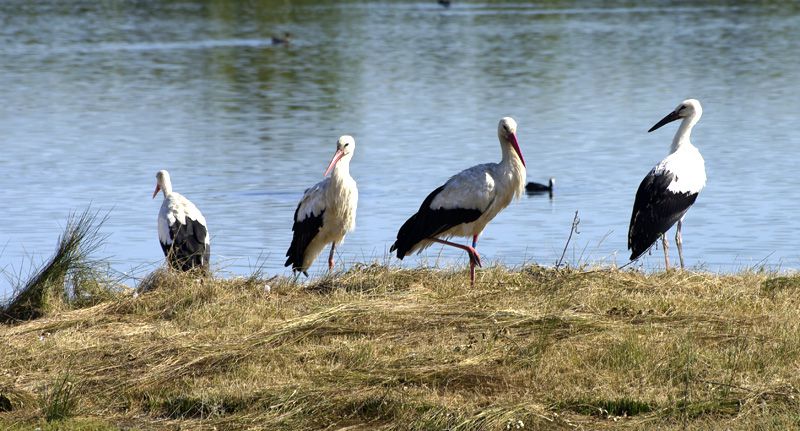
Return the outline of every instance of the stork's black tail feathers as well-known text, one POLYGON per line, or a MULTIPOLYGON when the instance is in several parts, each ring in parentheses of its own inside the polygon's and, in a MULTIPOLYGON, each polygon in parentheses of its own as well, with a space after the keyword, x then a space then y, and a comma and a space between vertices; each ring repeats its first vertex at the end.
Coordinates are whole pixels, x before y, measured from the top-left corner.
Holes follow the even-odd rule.
POLYGON ((390 252, 397 251, 397 257, 402 260, 419 242, 435 237, 458 225, 475 221, 482 215, 482 211, 475 209, 454 208, 450 209, 443 208, 432 209, 431 204, 435 197, 445 188, 446 184, 436 189, 427 196, 417 212, 413 215, 403 224, 398 232, 396 241, 390 248, 390 252))
POLYGON ((170 234, 173 241, 171 245, 161 243, 161 245, 168 262, 173 269, 187 271, 197 268, 201 268, 208 272, 210 260, 210 244, 206 244, 205 240, 208 234, 205 226, 197 220, 193 220, 187 217, 185 225, 176 222, 170 228, 170 234))
POLYGON ((403 224, 398 232, 396 240, 390 248, 390 252, 397 251, 396 255, 398 259, 402 260, 413 246, 424 238, 419 238, 418 235, 414 235, 414 231, 420 229, 415 229, 419 213, 415 213, 403 224))
POLYGON ((307 247, 318 233, 322 226, 324 211, 317 215, 311 214, 301 221, 297 221, 300 205, 298 205, 295 212, 294 219, 295 221, 292 228, 294 234, 289 248, 286 253, 287 259, 284 266, 291 266, 293 271, 300 271, 307 277, 307 268, 303 268, 303 263, 307 247))

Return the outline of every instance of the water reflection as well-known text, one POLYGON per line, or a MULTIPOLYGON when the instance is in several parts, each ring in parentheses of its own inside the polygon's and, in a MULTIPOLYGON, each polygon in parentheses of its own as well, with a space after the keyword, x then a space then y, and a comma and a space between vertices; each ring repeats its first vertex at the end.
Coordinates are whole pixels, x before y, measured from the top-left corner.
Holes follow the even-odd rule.
MULTIPOLYGON (((387 2, 179 1, 138 3, 75 1, 31 2, 16 0, 0 3, 0 54, 0 83, 5 90, 0 115, 4 155, 0 161, 6 208, 0 213, 5 247, 0 264, 12 271, 29 257, 38 260, 50 252, 67 214, 88 204, 113 211, 104 230, 111 235, 105 250, 118 270, 145 273, 161 260, 154 225, 159 204, 148 199, 156 170, 170 169, 177 189, 197 203, 208 218, 219 268, 236 273, 248 272, 259 258, 269 273, 284 273, 282 258, 291 236, 291 214, 304 186, 318 181, 336 137, 352 133, 360 144, 351 169, 362 190, 357 228, 341 248, 339 261, 389 260, 386 251, 402 221, 415 210, 424 195, 463 168, 500 158, 494 128, 500 116, 515 116, 531 179, 559 178, 556 199, 524 199, 508 208, 486 229, 480 250, 487 261, 552 263, 560 256, 575 210, 580 212, 581 228, 567 256, 572 262, 625 262, 625 234, 635 191, 642 176, 667 153, 672 128, 654 136, 644 132, 664 111, 689 96, 702 100, 706 113, 692 136, 707 162, 709 184, 688 215, 684 233, 687 264, 728 271, 765 262, 791 268, 800 267, 793 236, 797 228, 791 217, 798 176, 791 163, 798 154, 795 100, 800 57, 794 34, 800 23, 798 7, 785 1, 697 6, 669 2, 646 8, 633 3, 555 2, 525 4, 501 2, 459 2, 447 10, 432 2, 387 2), (288 31, 296 37, 289 46, 272 46, 271 36, 288 31)), ((463 255, 432 248, 424 261, 463 264, 463 255)), ((647 269, 662 264, 657 254, 642 261, 647 269)))

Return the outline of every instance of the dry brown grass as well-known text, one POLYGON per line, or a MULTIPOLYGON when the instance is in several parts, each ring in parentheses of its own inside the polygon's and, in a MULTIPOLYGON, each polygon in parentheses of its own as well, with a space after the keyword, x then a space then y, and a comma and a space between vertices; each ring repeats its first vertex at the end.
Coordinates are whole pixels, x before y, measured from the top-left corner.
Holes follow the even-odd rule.
POLYGON ((783 429, 800 427, 800 299, 800 277, 758 273, 723 275, 687 272, 644 274, 639 272, 555 270, 532 266, 513 271, 499 267, 484 269, 473 290, 464 271, 410 270, 362 265, 344 273, 296 285, 283 278, 216 280, 160 272, 147 282, 153 289, 136 297, 124 294, 91 307, 54 314, 15 326, 0 326, 0 401, 10 399, 11 411, 0 413, 0 428, 87 429, 299 429, 477 430, 534 429, 783 429), (43 420, 41 400, 66 373, 77 387, 74 418, 48 424, 43 420))

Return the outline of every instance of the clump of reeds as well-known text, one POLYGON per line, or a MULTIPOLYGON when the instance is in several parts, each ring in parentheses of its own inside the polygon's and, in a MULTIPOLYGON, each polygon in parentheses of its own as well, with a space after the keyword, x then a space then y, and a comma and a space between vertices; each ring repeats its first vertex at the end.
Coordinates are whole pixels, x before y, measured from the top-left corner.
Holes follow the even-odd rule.
POLYGON ((79 400, 77 386, 68 373, 65 373, 45 388, 44 392, 40 400, 40 407, 43 417, 49 422, 63 420, 75 415, 77 410, 79 400))
POLYGON ((100 233, 100 229, 107 218, 88 208, 81 213, 71 213, 63 233, 59 238, 55 253, 20 287, 16 289, 13 297, 6 307, 0 311, 0 320, 7 323, 35 319, 44 315, 47 311, 67 302, 70 296, 80 302, 107 290, 100 285, 102 278, 101 261, 92 259, 92 254, 102 246, 106 236, 100 233))

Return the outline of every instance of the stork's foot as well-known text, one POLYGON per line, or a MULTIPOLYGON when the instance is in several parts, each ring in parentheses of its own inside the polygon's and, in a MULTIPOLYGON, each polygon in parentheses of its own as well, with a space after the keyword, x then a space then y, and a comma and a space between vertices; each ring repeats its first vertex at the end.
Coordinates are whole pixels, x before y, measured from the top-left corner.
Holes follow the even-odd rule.
POLYGON ((473 247, 468 246, 467 245, 466 250, 469 256, 470 262, 471 265, 479 267, 482 267, 481 262, 480 256, 476 249, 473 247))

